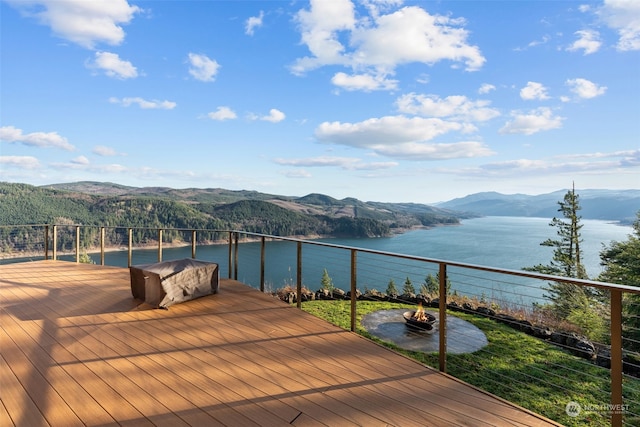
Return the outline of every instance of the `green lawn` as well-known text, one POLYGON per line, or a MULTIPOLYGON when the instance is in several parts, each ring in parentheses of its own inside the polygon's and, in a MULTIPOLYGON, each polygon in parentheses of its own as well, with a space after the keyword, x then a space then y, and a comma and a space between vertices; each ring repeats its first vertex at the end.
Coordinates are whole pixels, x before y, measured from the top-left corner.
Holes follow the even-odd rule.
MULTIPOLYGON (((550 344, 487 318, 461 313, 454 313, 459 317, 472 323, 484 332, 489 344, 475 353, 458 355, 447 354, 447 372, 452 375, 482 389, 568 426, 610 426, 608 414, 598 411, 583 411, 576 417, 569 417, 564 409, 570 401, 578 402, 583 408, 597 408, 610 402, 609 392, 610 386, 609 371, 570 354, 550 344)), ((372 302, 358 301, 356 332, 432 367, 438 367, 438 353, 426 353, 403 350, 391 343, 384 342, 370 335, 361 325, 362 316, 375 311, 402 308, 415 308, 415 306, 383 302, 372 302)), ((350 301, 311 301, 303 303, 302 309, 345 329, 350 329, 350 301)), ((640 380, 625 379, 624 389, 625 403, 630 404, 629 411, 638 414, 640 410, 634 402, 640 402, 640 380)), ((640 419, 628 417, 624 421, 630 425, 640 425, 640 419)))

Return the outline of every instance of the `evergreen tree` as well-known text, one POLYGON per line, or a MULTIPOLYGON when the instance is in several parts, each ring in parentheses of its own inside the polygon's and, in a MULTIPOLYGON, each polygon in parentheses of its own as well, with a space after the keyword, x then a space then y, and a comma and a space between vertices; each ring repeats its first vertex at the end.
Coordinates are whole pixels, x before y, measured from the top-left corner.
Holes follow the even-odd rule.
MULTIPOLYGON (((574 187, 565 194, 563 201, 558 202, 560 211, 564 219, 554 217, 549 225, 557 229, 557 239, 548 239, 541 243, 542 246, 554 247, 553 256, 550 264, 524 268, 525 270, 566 277, 584 279, 588 278, 581 260, 582 256, 580 246, 582 242, 580 231, 582 227, 578 213, 580 209, 579 197, 574 187)), ((560 319, 566 319, 575 310, 587 310, 591 306, 590 299, 594 296, 579 285, 555 282, 549 284, 545 297, 551 301, 552 312, 560 319)))
POLYGON ((321 281, 321 285, 322 289, 325 289, 330 291, 334 289, 335 287, 333 283, 332 279, 329 275, 327 269, 325 268, 322 275, 321 281))
POLYGON ((403 295, 410 295, 415 294, 415 289, 411 280, 407 275, 403 288, 403 295))
POLYGON ((387 287, 386 294, 389 296, 393 297, 397 297, 398 295, 398 291, 395 283, 393 279, 390 279, 390 280, 387 287))
POLYGON ((437 295, 439 290, 439 280, 430 273, 426 276, 423 286, 427 289, 426 290, 428 295, 437 295))
MULTIPOLYGON (((618 284, 640 287, 640 211, 638 211, 636 220, 633 225, 633 234, 629 235, 627 241, 619 242, 612 242, 608 247, 604 247, 600 254, 601 264, 605 270, 599 275, 598 280, 618 284)), ((640 350, 640 295, 625 293, 623 297, 623 335, 626 340, 625 347, 636 351, 640 350)))

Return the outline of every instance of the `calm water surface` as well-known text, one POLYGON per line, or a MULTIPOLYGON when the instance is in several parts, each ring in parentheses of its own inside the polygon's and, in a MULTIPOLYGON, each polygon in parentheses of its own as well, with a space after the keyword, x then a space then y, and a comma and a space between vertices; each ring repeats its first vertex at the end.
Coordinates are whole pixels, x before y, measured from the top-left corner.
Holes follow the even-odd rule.
MULTIPOLYGON (((323 239, 322 242, 394 253, 413 255, 435 259, 517 270, 530 266, 549 263, 553 255, 553 248, 541 246, 542 240, 557 238, 555 227, 549 226, 550 218, 498 217, 485 217, 465 220, 458 226, 447 226, 424 230, 416 230, 384 238, 340 239, 323 239)), ((603 247, 614 241, 625 241, 632 232, 632 228, 605 221, 583 219, 581 232, 583 241, 582 248, 584 264, 590 277, 594 278, 602 271, 599 254, 603 247)), ((304 245, 303 283, 319 283, 324 267, 329 270, 336 286, 348 289, 349 265, 349 251, 330 251, 314 246, 304 245)), ((287 242, 268 242, 265 278, 268 287, 276 288, 296 282, 296 244, 287 242)), ((401 271, 394 273, 398 277, 392 277, 388 266, 378 267, 374 260, 367 264, 366 254, 360 254, 358 260, 358 266, 366 265, 366 274, 358 273, 358 287, 366 286, 384 291, 391 276, 401 290, 405 275, 411 275, 414 283, 419 284, 425 277, 423 272, 416 273, 401 271), (379 276, 378 282, 370 280, 371 276, 379 276)), ((247 243, 241 245, 239 256, 239 280, 254 286, 259 284, 260 243, 247 243)), ((226 245, 215 245, 197 247, 197 258, 220 263, 221 277, 228 277, 228 258, 226 245)), ((157 250, 133 250, 133 265, 157 262, 157 250)), ((163 250, 163 260, 191 257, 191 246, 180 248, 167 248, 163 250)), ((105 255, 107 265, 127 266, 127 251, 110 252, 105 255)), ((99 255, 91 254, 94 260, 99 263, 99 255)), ((540 296, 540 292, 534 292, 535 296, 540 296)), ((74 257, 60 257, 65 260, 74 257)))

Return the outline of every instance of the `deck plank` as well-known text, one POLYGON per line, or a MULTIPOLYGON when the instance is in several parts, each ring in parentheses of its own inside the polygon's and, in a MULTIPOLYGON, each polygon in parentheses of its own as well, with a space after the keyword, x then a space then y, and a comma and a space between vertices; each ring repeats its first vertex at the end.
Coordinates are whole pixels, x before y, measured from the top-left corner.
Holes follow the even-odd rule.
POLYGON ((154 310, 131 297, 128 269, 52 261, 0 265, 0 423, 11 425, 109 425, 314 426, 495 425, 548 426, 557 424, 454 379, 352 333, 345 331, 236 281, 223 278, 219 293, 172 306, 169 310, 154 310))

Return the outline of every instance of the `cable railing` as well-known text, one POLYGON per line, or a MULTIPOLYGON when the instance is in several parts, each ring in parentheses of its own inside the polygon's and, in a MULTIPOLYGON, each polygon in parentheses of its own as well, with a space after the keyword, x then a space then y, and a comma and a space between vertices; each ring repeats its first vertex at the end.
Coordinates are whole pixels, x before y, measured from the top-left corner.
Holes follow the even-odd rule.
MULTIPOLYGON (((640 335, 634 325, 640 324, 639 288, 617 284, 547 275, 528 271, 512 270, 341 245, 321 240, 307 240, 234 230, 219 230, 43 224, 0 227, 1 246, 0 262, 53 259, 121 266, 158 262, 168 256, 173 259, 188 257, 218 262, 221 276, 240 281, 262 291, 287 296, 286 300, 302 309, 304 301, 331 299, 340 301, 348 314, 348 329, 384 341, 389 338, 363 328, 358 305, 382 301, 400 303, 403 308, 420 304, 439 318, 431 338, 438 345, 421 359, 436 368, 549 417, 570 424, 582 412, 589 412, 592 420, 605 419, 613 426, 636 425, 640 419, 640 343, 634 338, 640 335), (579 287, 600 302, 597 308, 591 307, 587 313, 572 313, 564 319, 556 319, 550 312, 546 292, 551 284, 565 284, 579 287), (486 336, 487 342, 470 353, 458 351, 458 346, 474 342, 476 331, 458 327, 459 320, 473 323, 486 336), (527 395, 539 395, 541 388, 545 389, 546 406, 536 402, 527 403, 527 395), (504 353, 524 360, 514 363, 504 361, 504 353), (518 346, 525 346, 530 353, 520 351, 518 346)), ((401 326, 401 335, 410 336, 417 333, 401 326)), ((396 321, 385 325, 398 328, 396 321)))

